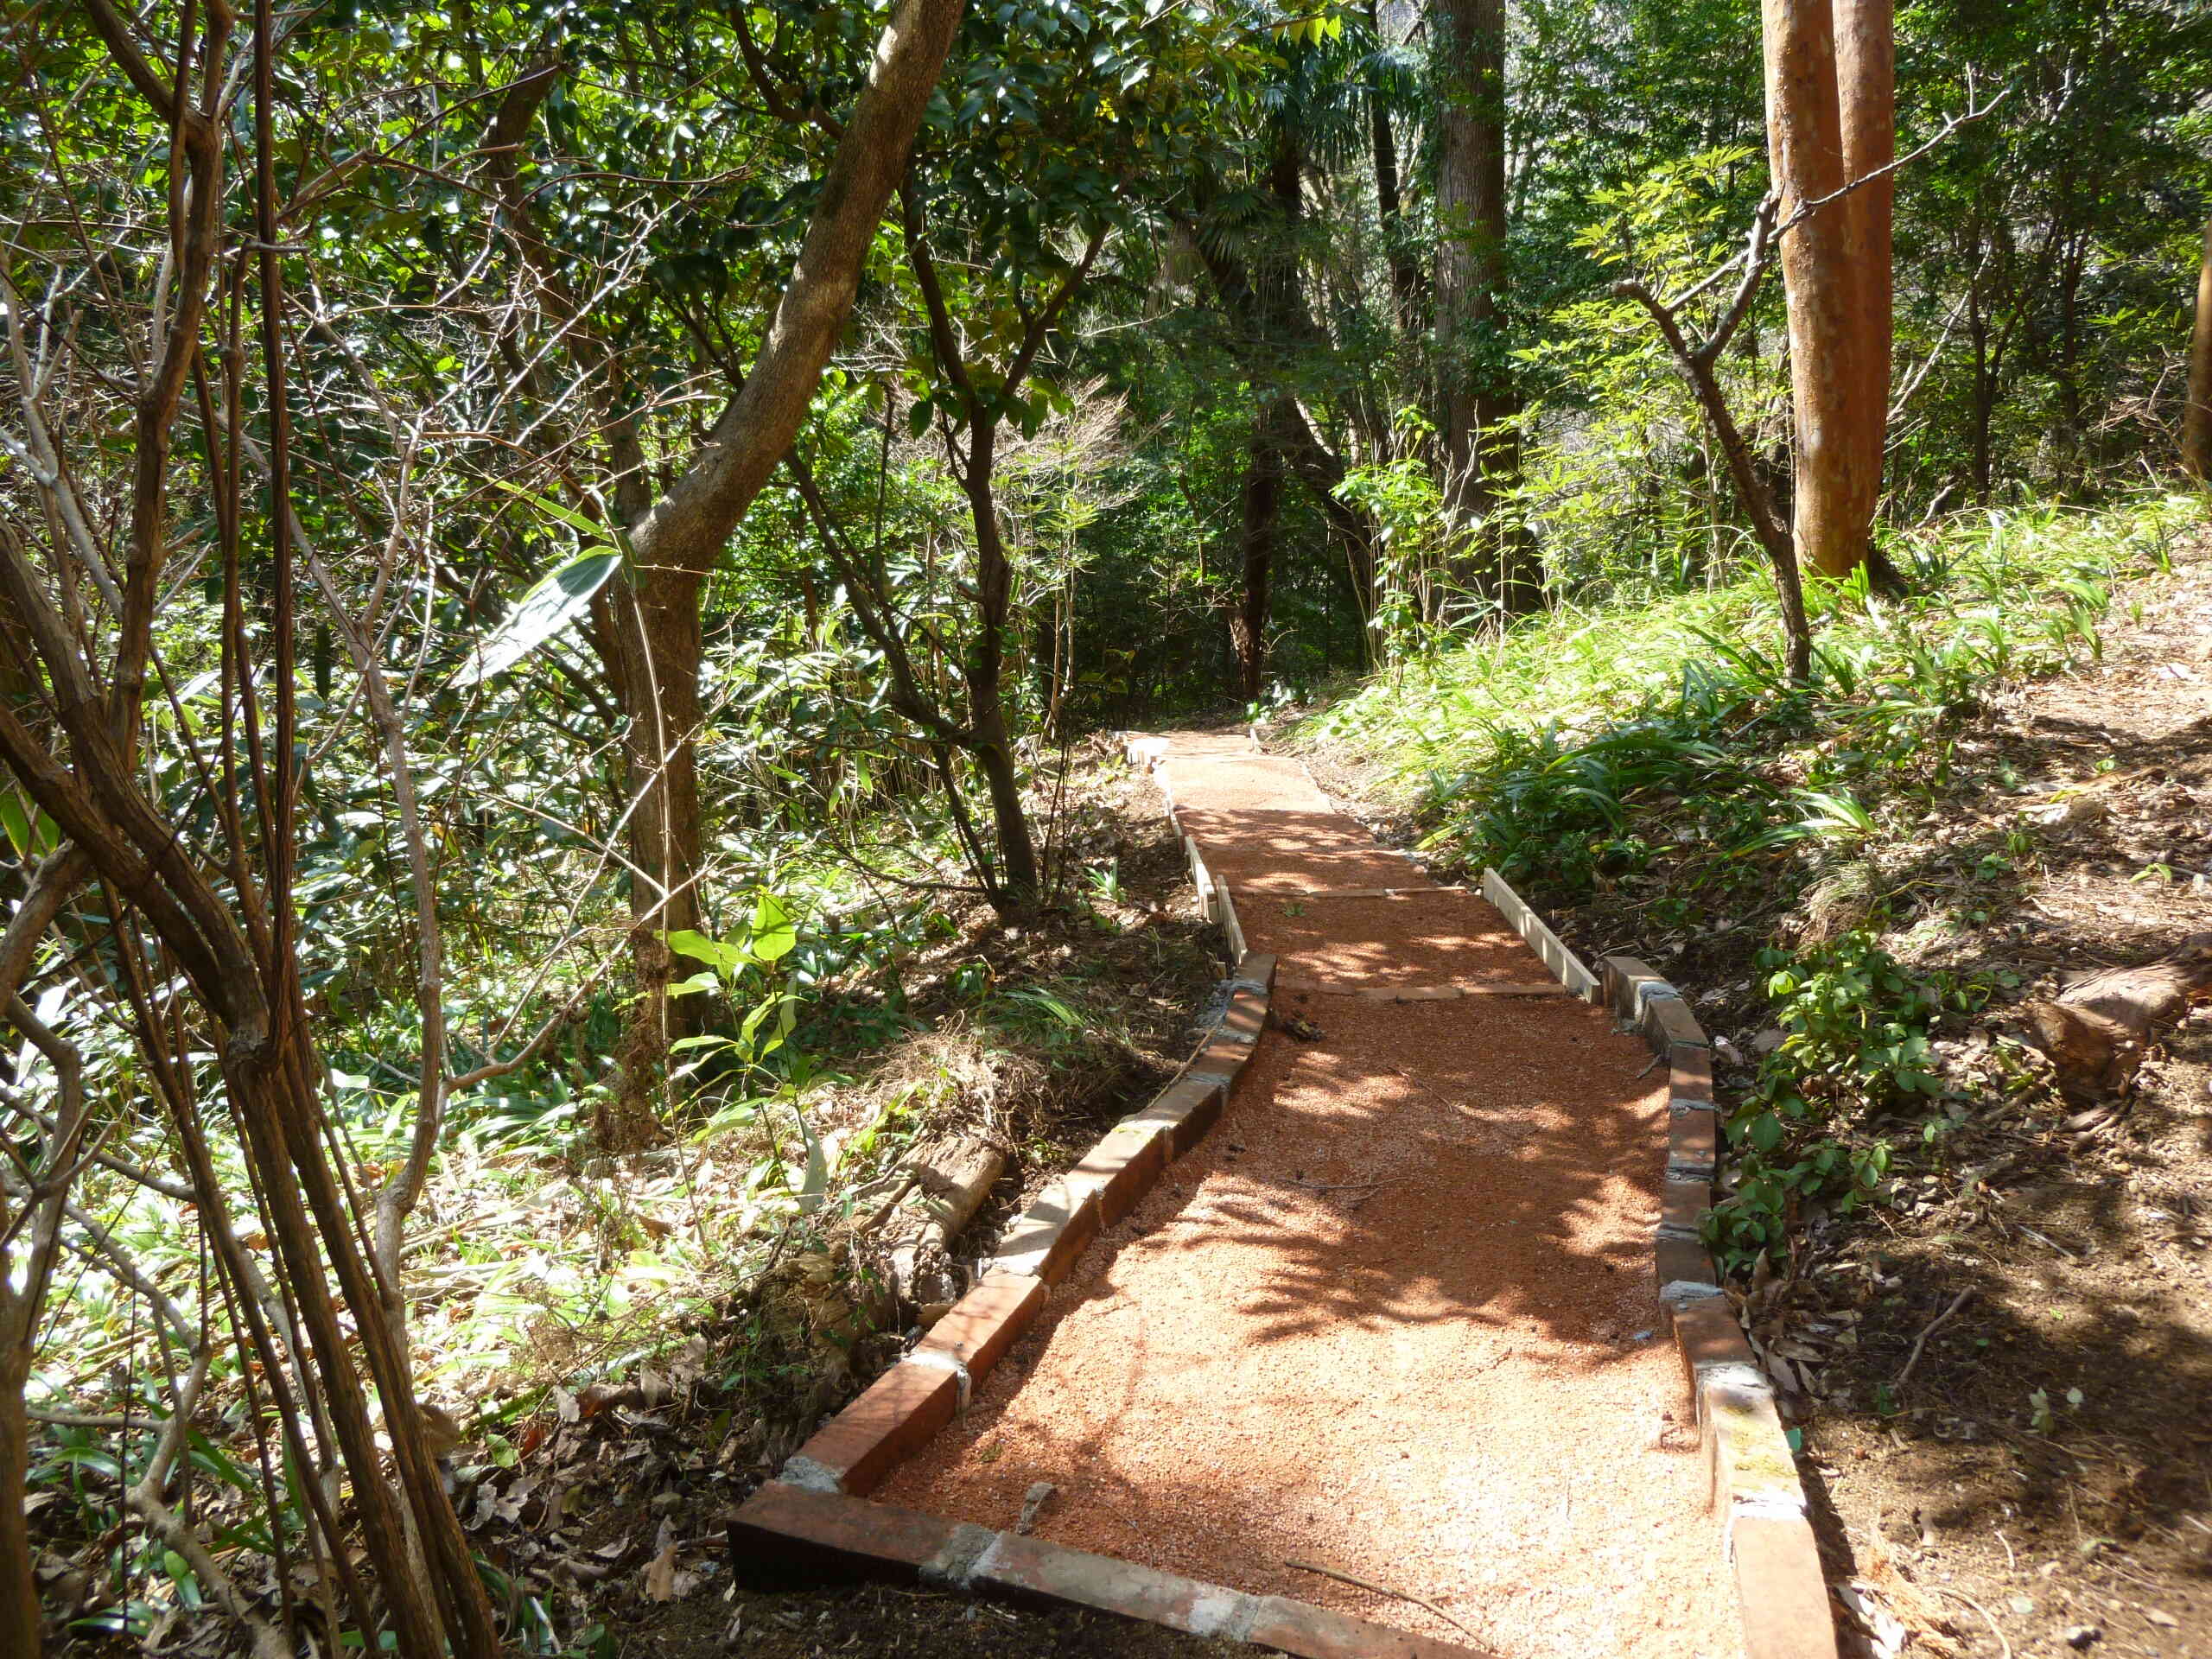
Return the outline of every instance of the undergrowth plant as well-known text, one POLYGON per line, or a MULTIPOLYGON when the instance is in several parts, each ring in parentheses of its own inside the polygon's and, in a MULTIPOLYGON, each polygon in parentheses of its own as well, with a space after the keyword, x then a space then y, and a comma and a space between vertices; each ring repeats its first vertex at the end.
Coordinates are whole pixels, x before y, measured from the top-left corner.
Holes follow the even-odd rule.
POLYGON ((1978 1009, 1990 986, 1907 971, 1878 942, 1885 899, 1878 858, 1954 780, 1959 741, 1990 685, 2097 658, 2116 579, 2164 566, 2171 543, 2203 518, 2201 501, 2172 496, 2089 512, 2047 506, 1967 515, 1893 544, 1914 589, 1904 600, 1872 594, 1863 580, 1815 589, 1811 604, 1819 629, 1809 680, 1794 681, 1771 648, 1773 592, 1762 575, 1618 614, 1560 609, 1503 633, 1421 656, 1307 723, 1309 740, 1395 760, 1388 779, 1429 830, 1424 845, 1471 870, 1486 865, 1555 903, 1648 883, 1638 915, 1657 929, 1695 923, 1697 906, 1733 898, 1731 916, 1822 887, 1853 888, 1856 930, 1796 951, 1762 950, 1756 962, 1781 1037, 1726 1124, 1733 1183, 1703 1224, 1707 1243, 1732 1268, 1782 1247, 1803 1205, 1844 1211, 1882 1198, 1894 1148, 1881 1121, 1917 1112, 1939 1130, 1941 1083, 1929 1035, 1942 1011, 1978 1009))
POLYGON ((1800 956, 1770 948, 1757 957, 1783 1040, 1761 1063, 1757 1081, 1726 1121, 1726 1135, 1735 1154, 1733 1189, 1705 1217, 1705 1236, 1730 1266, 1780 1245, 1799 1204, 1820 1197, 1844 1212, 1878 1194, 1892 1152, 1886 1138, 1837 1137, 1847 1121, 1913 1096, 1933 1096, 1941 1089, 1927 1033, 1942 997, 1937 987, 1910 977, 1869 932, 1862 930, 1800 956))
POLYGON ((1733 1157, 1732 1187, 1704 1218, 1704 1235, 1726 1267, 1740 1266, 1783 1246, 1802 1205, 1818 1199, 1837 1214, 1883 1199, 1895 1146, 1875 1125, 1922 1111, 1931 1141, 1947 1121, 1934 1111, 1947 1089, 1930 1038, 1945 1013, 1974 1014, 1986 1004, 1994 987, 1980 978, 1949 973, 1914 975, 1884 948, 1872 925, 1797 953, 1767 948, 1756 957, 1782 1040, 1762 1060, 1756 1080, 1725 1122, 1733 1157))
POLYGON ((2051 672, 2101 651, 2097 629, 2117 575, 2154 567, 2204 510, 2192 497, 2154 497, 2094 513, 2050 506, 1973 513, 1899 541, 1892 555, 1916 584, 1909 599, 1880 599, 1859 582, 1815 589, 1809 601, 1819 629, 1809 681, 1793 682, 1770 640, 1775 595, 1763 573, 1628 612, 1586 612, 1565 606, 1508 631, 1414 658, 1306 723, 1306 739, 1362 754, 1392 756, 1383 785, 1414 808, 1430 830, 1423 845, 1471 869, 1486 864, 1555 899, 1573 900, 1674 856, 1676 889, 1732 891, 1753 877, 1746 861, 1874 835, 1880 799, 1949 783, 1957 732, 1984 686, 1997 679, 2051 672))

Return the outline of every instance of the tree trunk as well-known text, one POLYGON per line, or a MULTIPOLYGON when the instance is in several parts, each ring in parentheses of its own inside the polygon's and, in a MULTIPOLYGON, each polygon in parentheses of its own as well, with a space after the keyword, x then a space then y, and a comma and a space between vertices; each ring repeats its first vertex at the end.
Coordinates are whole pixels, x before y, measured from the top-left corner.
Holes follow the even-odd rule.
POLYGON ((1240 542, 1243 576, 1240 602, 1230 616, 1231 639, 1237 661, 1241 689, 1248 702, 1262 696, 1266 670, 1266 632, 1269 619, 1272 569, 1280 534, 1280 510, 1285 459, 1279 442, 1279 398, 1274 398, 1259 413, 1250 440, 1242 497, 1240 542))
MULTIPOLYGON (((1411 340, 1422 331, 1422 295, 1420 267, 1407 236, 1403 220, 1400 165, 1388 102, 1379 91, 1370 91, 1368 97, 1372 163, 1381 232, 1391 282, 1395 313, 1401 337, 1411 340)), ((1371 0, 1368 9, 1370 25, 1379 46, 1382 38, 1377 5, 1371 0)))
MULTIPOLYGON (((14 1332, 0 1351, 0 1652, 35 1659, 41 1651, 41 1617, 24 1508, 29 1454, 29 1429, 24 1395, 32 1357, 31 1332, 25 1331, 18 1341, 14 1332)), ((0 1287, 0 1301, 13 1300, 5 1287, 0 1287)))
POLYGON ((2193 336, 2187 387, 2187 404, 2182 426, 2181 461, 2185 471, 2200 482, 2212 487, 2212 221, 2207 222, 2197 289, 2193 336))
MULTIPOLYGON (((1885 175, 1854 189, 1843 204, 1850 209, 1849 238, 1858 294, 1854 306, 1856 375, 1848 423, 1853 524, 1871 528, 1881 493, 1893 347, 1893 175, 1885 175)), ((1894 27, 1893 0, 1834 0, 1840 132, 1846 181, 1869 177, 1895 161, 1894 27)))
POLYGON ((1461 577, 1515 613, 1532 609, 1541 594, 1527 537, 1493 524, 1501 496, 1518 480, 1519 443, 1504 425, 1520 414, 1520 402, 1505 361, 1502 314, 1508 277, 1504 55, 1505 0, 1443 0, 1433 19, 1443 61, 1437 207, 1440 235, 1436 289, 1437 355, 1446 457, 1445 508, 1461 577))
POLYGON ((655 1138, 650 1095, 671 1042, 699 1033, 708 1010, 705 998, 668 998, 679 964, 664 941, 670 932, 700 929, 702 830, 696 756, 701 713, 699 683, 702 656, 699 581, 685 571, 658 565, 610 586, 604 629, 610 678, 624 715, 622 770, 628 820, 632 964, 639 995, 614 1116, 594 1126, 604 1147, 628 1151, 655 1138))
POLYGON ((1362 590, 1372 595, 1376 566, 1376 528, 1371 518, 1336 494, 1346 474, 1345 462, 1317 435, 1294 393, 1274 391, 1283 378, 1283 362, 1294 350, 1319 340, 1320 333, 1306 307, 1292 232, 1302 216, 1301 161, 1295 134, 1278 125, 1268 183, 1286 228, 1281 250, 1265 250, 1248 264, 1212 238, 1196 234, 1192 238, 1232 329, 1235 348, 1257 394, 1274 399, 1281 421, 1277 441, 1286 474, 1306 487, 1330 527, 1343 541, 1362 590))
MULTIPOLYGON (((620 770, 626 808, 632 969, 637 991, 619 1090, 594 1126, 600 1144, 607 1150, 632 1150, 659 1138, 654 1101, 672 1042, 702 1033, 709 1007, 704 997, 669 998, 667 989, 679 970, 666 935, 701 928, 703 851, 695 744, 701 723, 699 679, 702 664, 700 576, 665 563, 625 570, 605 591, 605 606, 595 607, 604 665, 624 721, 620 770)), ((608 416, 605 429, 617 512, 625 524, 636 524, 650 512, 653 499, 649 467, 632 413, 619 354, 607 353, 608 416)))
POLYGON ((1809 625, 1803 606, 1802 575, 1790 535, 1758 474, 1751 453, 1709 365, 1685 359, 1678 351, 1677 359, 1722 449, 1735 488, 1773 569, 1784 634, 1786 667, 1790 679, 1802 684, 1809 678, 1811 642, 1809 625))
MULTIPOLYGON (((635 1109, 643 1073, 659 1070, 672 1020, 664 995, 671 965, 661 934, 696 925, 701 841, 695 742, 699 722, 700 597, 730 535, 793 441, 855 301, 860 274, 941 71, 963 10, 963 0, 899 0, 879 37, 868 79, 842 131, 800 248, 749 372, 671 485, 656 499, 621 384, 620 359, 584 320, 567 330, 583 370, 605 376, 606 437, 616 479, 617 511, 628 530, 633 568, 595 615, 601 649, 626 718, 626 787, 645 794, 630 823, 634 960, 645 1001, 632 1029, 635 1052, 626 1065, 625 1099, 635 1109)), ((531 224, 511 150, 565 66, 556 62, 511 86, 493 128, 494 165, 524 255, 537 269, 563 324, 583 315, 531 224)), ((681 1006, 672 1018, 679 1024, 698 1016, 681 1006)))
POLYGON ((1629 281, 1617 285, 1616 293, 1637 300, 1656 321, 1677 368, 1695 397, 1710 429, 1719 443, 1738 498, 1773 569, 1784 632, 1787 673, 1801 684, 1809 677, 1811 645, 1809 626, 1803 607, 1802 577, 1790 534, 1714 374, 1713 364, 1750 308, 1763 275, 1765 257, 1763 230, 1756 231, 1749 253, 1749 268, 1728 315, 1713 336, 1694 347, 1681 328, 1678 316, 1644 285, 1629 281))
POLYGON ((999 853, 1000 890, 994 899, 1001 913, 1012 918, 1033 915, 1043 896, 1040 868, 1021 796, 1003 700, 1005 643, 1012 597, 1013 570, 997 519, 992 478, 996 433, 995 423, 979 422, 973 427, 965 487, 976 541, 976 635, 963 665, 974 756, 984 776, 991 803, 999 853))
MULTIPOLYGON (((1794 537, 1799 563, 1833 578, 1847 575, 1863 560, 1870 500, 1860 476, 1864 435, 1853 415, 1862 401, 1864 332, 1855 314, 1862 302, 1853 203, 1847 198, 1820 208, 1784 233, 1780 253, 1787 294, 1796 443, 1794 537)), ((1764 40, 1770 167, 1784 224, 1803 206, 1840 192, 1847 182, 1838 89, 1836 47, 1830 0, 1764 0, 1764 40)))

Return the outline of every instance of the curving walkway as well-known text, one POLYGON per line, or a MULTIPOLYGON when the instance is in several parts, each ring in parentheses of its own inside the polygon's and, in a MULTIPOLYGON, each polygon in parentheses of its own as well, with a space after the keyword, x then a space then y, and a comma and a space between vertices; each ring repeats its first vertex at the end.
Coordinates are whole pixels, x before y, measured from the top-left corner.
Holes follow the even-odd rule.
POLYGON ((1665 1147, 1666 1071, 1602 1012, 1560 994, 1529 995, 1551 976, 1485 900, 1433 885, 1332 806, 1300 767, 1222 734, 1175 734, 1160 773, 1211 869, 1232 889, 1250 949, 1280 956, 1275 1008, 1319 1027, 1313 1041, 1268 1031, 1217 1127, 1081 1260, 1045 1315, 977 1390, 970 1408, 890 1479, 880 1498, 995 1529, 1012 1526, 1034 1481, 1059 1489, 1034 1524, 1039 1537, 1256 1592, 1294 1597, 1514 1659, 1575 1656, 1730 1656, 1741 1652, 1734 1602, 1706 1510, 1706 1476, 1654 1280, 1650 1244, 1665 1147), (1416 1605, 1288 1565, 1319 1563, 1436 1603, 1466 1631, 1416 1605), (1399 1003, 1362 993, 1447 983, 1474 993, 1399 1003), (1380 887, 1404 891, 1390 898, 1326 896, 1380 887))

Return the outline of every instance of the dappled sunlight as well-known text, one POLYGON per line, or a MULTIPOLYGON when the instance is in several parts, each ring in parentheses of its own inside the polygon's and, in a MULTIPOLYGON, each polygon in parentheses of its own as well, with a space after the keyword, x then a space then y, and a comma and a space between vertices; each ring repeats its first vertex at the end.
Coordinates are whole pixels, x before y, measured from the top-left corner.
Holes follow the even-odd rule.
MULTIPOLYGON (((1309 1041, 1268 1032, 1212 1131, 1077 1263, 1046 1318, 987 1382, 967 1414, 892 1480, 887 1498, 990 1526, 1008 1525, 1035 1481, 1060 1489, 1041 1535, 1249 1590, 1322 1601, 1434 1636, 1456 1635, 1442 1620, 1286 1566, 1315 1559, 1408 1586, 1475 1623, 1500 1653, 1694 1651, 1726 1623, 1708 1610, 1660 1609, 1653 1586, 1671 1573, 1709 1577, 1700 1467, 1679 1423, 1681 1379, 1657 1299, 1649 1247, 1665 1142, 1665 1082, 1642 1042, 1565 995, 1389 1002, 1277 990, 1276 1006, 1315 1022, 1309 1041)), ((1325 969, 1340 981, 1544 980, 1542 964, 1484 899, 1432 889, 1411 899, 1249 899, 1241 917, 1256 948, 1276 943, 1285 980, 1325 969)), ((1168 780, 1211 867, 1269 868, 1280 852, 1311 885, 1370 842, 1350 821, 1325 811, 1216 810, 1244 786, 1227 765, 1185 768, 1171 753, 1168 780)), ((1279 770, 1255 788, 1283 792, 1279 770)))

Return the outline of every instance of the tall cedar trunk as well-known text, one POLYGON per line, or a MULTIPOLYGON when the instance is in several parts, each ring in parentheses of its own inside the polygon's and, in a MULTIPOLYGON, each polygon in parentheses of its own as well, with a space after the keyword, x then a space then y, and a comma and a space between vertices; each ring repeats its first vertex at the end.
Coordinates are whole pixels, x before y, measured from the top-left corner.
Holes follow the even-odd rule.
POLYGON ((2188 403, 2183 420, 2181 453, 2183 469, 2201 482, 2212 486, 2212 221, 2207 222, 2197 289, 2192 345, 2188 380, 2188 403))
POLYGON ((1275 219, 1252 263, 1246 321, 1257 337, 1253 342, 1272 384, 1265 389, 1250 444, 1241 498, 1240 550, 1243 569, 1239 602, 1230 619, 1231 642, 1240 683, 1248 697, 1257 697, 1264 678, 1266 636, 1270 617, 1274 556, 1279 544, 1281 483, 1285 464, 1284 437, 1296 399, 1281 382, 1287 358, 1295 345, 1313 341, 1318 334, 1306 308, 1300 276, 1299 237, 1303 220, 1303 156, 1297 135, 1288 124, 1277 121, 1265 178, 1275 219))
POLYGON ((1398 161, 1389 109, 1380 95, 1370 95, 1373 168, 1379 206, 1379 219, 1389 270, 1395 319, 1402 336, 1411 339, 1423 329, 1421 270, 1405 229, 1398 161))
POLYGON ((1359 590, 1370 596, 1363 607, 1363 624, 1371 607, 1376 567, 1376 528, 1370 516, 1336 494, 1347 473, 1344 459, 1320 439, 1293 394, 1274 395, 1292 353, 1319 340, 1321 334, 1306 306, 1298 266, 1295 230, 1302 217, 1302 162, 1295 132, 1278 123, 1268 184, 1284 228, 1280 249, 1261 248, 1250 264, 1224 251, 1212 238, 1193 238, 1224 311, 1231 321, 1248 375, 1259 396, 1271 398, 1281 415, 1278 445, 1287 474, 1305 486, 1332 531, 1342 540, 1359 590))
MULTIPOLYGON (((1885 175, 1855 188, 1844 203, 1850 210, 1853 263, 1859 289, 1853 312, 1857 334, 1854 391, 1848 423, 1853 524, 1871 528, 1881 493, 1893 346, 1893 175, 1885 175)), ((1834 0, 1840 132, 1846 181, 1868 178, 1895 161, 1894 30, 1893 0, 1834 0)))
POLYGON ((999 854, 1000 911, 1013 918, 1033 913, 1042 897, 1042 879, 1034 842, 1020 795, 1019 775, 1005 711, 1003 688, 1005 646, 1012 599, 1013 570, 997 518, 992 479, 996 434, 995 422, 978 421, 973 428, 964 486, 976 542, 976 634, 963 667, 975 757, 990 798, 999 854))
MULTIPOLYGON (((1794 537, 1800 564, 1827 576, 1846 575, 1863 560, 1872 502, 1862 479, 1863 423, 1855 418, 1866 385, 1860 308, 1864 255, 1854 237, 1860 228, 1848 197, 1816 210, 1784 233, 1780 257, 1786 284, 1796 443, 1794 537)), ((1847 182, 1839 97, 1834 20, 1829 0, 1764 0, 1764 40, 1770 166, 1785 224, 1802 206, 1840 192, 1847 182)))
POLYGON ((1445 507, 1461 577, 1515 613, 1533 609, 1541 594, 1533 554, 1525 537, 1492 524, 1498 502, 1518 480, 1518 439, 1502 428, 1521 412, 1518 395, 1507 370, 1500 334, 1508 274, 1504 56, 1505 0, 1442 0, 1436 21, 1444 67, 1437 200, 1440 226, 1436 293, 1437 353, 1446 454, 1445 507))
POLYGON ((1239 541, 1243 575, 1239 606, 1230 613, 1230 632, 1243 696, 1249 701, 1261 696, 1266 671, 1266 633, 1269 616, 1273 563, 1280 537, 1280 508, 1285 462, 1279 436, 1282 423, 1277 406, 1281 399, 1271 399, 1259 414, 1250 439, 1243 490, 1239 541))

